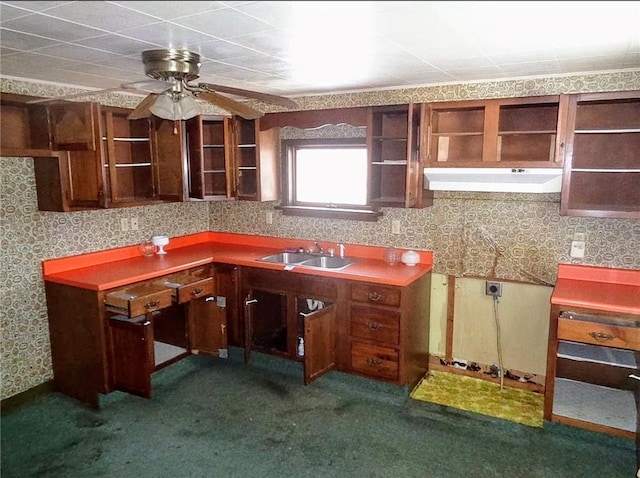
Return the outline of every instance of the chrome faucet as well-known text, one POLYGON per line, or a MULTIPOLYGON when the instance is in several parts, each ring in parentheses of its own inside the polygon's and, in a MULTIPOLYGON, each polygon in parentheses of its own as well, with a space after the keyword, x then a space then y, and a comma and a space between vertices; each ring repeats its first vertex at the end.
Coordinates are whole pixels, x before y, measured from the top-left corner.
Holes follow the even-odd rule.
POLYGON ((345 254, 345 246, 343 243, 339 243, 337 244, 339 251, 339 257, 344 258, 345 254))
POLYGON ((309 250, 310 253, 316 253, 323 254, 324 251, 322 247, 319 243, 318 241, 314 241, 313 246, 310 247, 309 250))

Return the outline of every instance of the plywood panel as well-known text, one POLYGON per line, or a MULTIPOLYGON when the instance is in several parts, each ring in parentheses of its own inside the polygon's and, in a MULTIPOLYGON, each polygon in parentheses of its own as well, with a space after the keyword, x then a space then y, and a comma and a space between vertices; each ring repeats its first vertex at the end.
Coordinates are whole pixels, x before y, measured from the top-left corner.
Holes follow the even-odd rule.
MULTIPOLYGON (((551 287, 508 282, 503 282, 503 293, 498 303, 498 316, 500 323, 503 365, 507 369, 542 375, 546 374, 546 357, 548 334, 551 287)), ((498 362, 498 358, 493 301, 491 297, 485 295, 485 281, 480 279, 461 278, 456 280, 453 350, 453 357, 489 365, 498 362)))

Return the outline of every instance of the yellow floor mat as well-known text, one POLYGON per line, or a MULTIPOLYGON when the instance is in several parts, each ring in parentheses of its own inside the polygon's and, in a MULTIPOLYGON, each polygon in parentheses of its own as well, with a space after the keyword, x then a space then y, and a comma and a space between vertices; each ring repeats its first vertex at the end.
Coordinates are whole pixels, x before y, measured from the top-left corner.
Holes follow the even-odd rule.
POLYGON ((508 387, 504 387, 500 391, 500 385, 489 381, 440 371, 430 371, 413 390, 410 395, 411 399, 434 403, 511 421, 534 427, 543 427, 543 408, 544 398, 542 394, 508 387))

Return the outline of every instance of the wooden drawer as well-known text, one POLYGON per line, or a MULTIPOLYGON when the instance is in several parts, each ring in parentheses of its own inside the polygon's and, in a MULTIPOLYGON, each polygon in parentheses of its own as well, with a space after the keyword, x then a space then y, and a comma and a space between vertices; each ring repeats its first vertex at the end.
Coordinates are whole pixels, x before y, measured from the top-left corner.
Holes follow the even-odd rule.
POLYGON ((640 328, 586 321, 564 318, 558 318, 558 339, 593 344, 602 346, 636 350, 640 350, 640 328))
POLYGON ((401 293, 401 289, 393 286, 385 286, 377 284, 359 283, 353 283, 351 286, 351 299, 355 301, 371 303, 379 305, 386 305, 396 307, 400 305, 401 293))
POLYGON ((351 367, 353 371, 385 379, 398 380, 399 371, 398 362, 398 351, 393 348, 383 347, 370 345, 357 342, 353 342, 351 346, 351 367))
POLYGON ((171 306, 173 302, 173 289, 150 282, 146 282, 139 284, 130 286, 107 293, 105 297, 105 303, 107 310, 116 312, 133 317, 171 306))
POLYGON ((166 276, 155 282, 156 284, 173 289, 171 290, 176 303, 182 304, 194 299, 214 294, 214 281, 212 277, 202 278, 186 273, 174 274, 166 276))
POLYGON ((393 345, 399 345, 399 335, 400 311, 391 311, 373 307, 352 305, 351 310, 351 325, 350 330, 351 336, 374 341, 387 343, 393 345))

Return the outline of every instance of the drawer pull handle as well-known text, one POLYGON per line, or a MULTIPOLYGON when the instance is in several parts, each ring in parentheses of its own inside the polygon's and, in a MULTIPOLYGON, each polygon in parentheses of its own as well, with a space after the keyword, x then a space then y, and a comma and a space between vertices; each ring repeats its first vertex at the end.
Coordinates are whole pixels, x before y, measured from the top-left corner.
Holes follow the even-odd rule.
POLYGON ((151 301, 144 305, 146 309, 151 309, 156 307, 160 304, 159 301, 151 301))
POLYGON ((381 364, 381 361, 376 359, 372 359, 368 358, 366 361, 367 365, 370 366, 376 366, 381 364))
POLYGON ((201 288, 197 288, 193 290, 192 289, 191 294, 194 296, 200 295, 203 291, 203 289, 201 288))
POLYGON ((377 292, 370 292, 368 295, 369 300, 374 302, 382 300, 385 297, 377 292))
POLYGON ((601 332, 591 332, 587 335, 589 335, 595 340, 599 342, 607 342, 616 338, 616 336, 614 335, 609 334, 601 332))
POLYGON ((367 321, 369 322, 366 322, 367 327, 372 330, 377 330, 380 328, 380 324, 373 322, 367 321))

